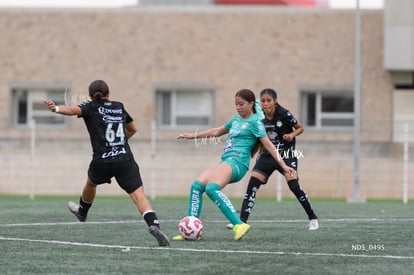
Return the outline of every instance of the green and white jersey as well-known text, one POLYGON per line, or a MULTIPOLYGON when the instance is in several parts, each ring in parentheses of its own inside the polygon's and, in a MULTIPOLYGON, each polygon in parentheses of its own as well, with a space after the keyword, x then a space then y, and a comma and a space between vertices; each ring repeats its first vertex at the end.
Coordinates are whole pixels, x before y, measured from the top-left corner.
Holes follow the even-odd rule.
POLYGON ((251 156, 251 151, 259 138, 267 137, 267 134, 264 125, 261 120, 261 117, 256 114, 251 114, 248 118, 244 119, 239 115, 235 116, 224 125, 225 128, 229 130, 226 141, 224 149, 222 156, 222 160, 226 159, 230 157, 234 157, 244 165, 249 168, 249 166, 251 156))

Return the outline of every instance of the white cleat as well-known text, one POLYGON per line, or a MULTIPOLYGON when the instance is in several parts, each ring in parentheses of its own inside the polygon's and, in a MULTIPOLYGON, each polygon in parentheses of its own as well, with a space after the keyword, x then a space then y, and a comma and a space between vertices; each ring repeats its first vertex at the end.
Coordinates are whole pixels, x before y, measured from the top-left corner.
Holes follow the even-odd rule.
POLYGON ((233 229, 233 224, 230 223, 226 225, 226 228, 229 229, 233 229))
POLYGON ((317 219, 312 219, 311 221, 310 219, 309 226, 309 230, 317 230, 319 227, 319 223, 317 219))

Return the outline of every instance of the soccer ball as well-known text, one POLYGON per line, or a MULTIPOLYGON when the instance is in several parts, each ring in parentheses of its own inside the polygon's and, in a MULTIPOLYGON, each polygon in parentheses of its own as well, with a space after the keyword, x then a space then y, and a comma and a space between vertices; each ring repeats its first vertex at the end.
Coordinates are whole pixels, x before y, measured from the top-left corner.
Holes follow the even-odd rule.
POLYGON ((192 241, 198 240, 201 235, 202 235, 203 229, 203 225, 201 220, 194 216, 186 216, 180 220, 178 227, 180 235, 186 240, 194 240, 192 241))

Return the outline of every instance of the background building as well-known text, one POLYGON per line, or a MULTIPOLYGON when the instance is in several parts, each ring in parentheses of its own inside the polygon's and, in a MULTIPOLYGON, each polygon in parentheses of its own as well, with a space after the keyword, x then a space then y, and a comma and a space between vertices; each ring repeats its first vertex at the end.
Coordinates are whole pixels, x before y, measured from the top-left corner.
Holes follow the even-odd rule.
MULTIPOLYGON (((144 5, 125 8, 101 9, 32 9, 10 8, 0 10, 1 37, 0 42, 0 102, 4 117, 0 122, 0 162, 4 172, 0 186, 0 193, 25 194, 77 194, 84 182, 91 151, 87 133, 81 119, 62 117, 49 112, 42 103, 45 98, 55 99, 59 104, 76 104, 87 99, 87 87, 94 79, 104 79, 109 84, 113 99, 124 101, 139 129, 138 135, 131 140, 132 148, 140 165, 147 192, 155 196, 187 196, 189 184, 207 166, 218 161, 225 138, 190 141, 176 141, 178 134, 184 131, 195 131, 223 124, 234 114, 234 94, 238 89, 249 88, 258 94, 262 88, 271 87, 277 90, 280 103, 292 111, 305 126, 305 132, 298 138, 301 183, 312 197, 347 198, 353 191, 353 163, 355 10, 334 10, 322 7, 241 6, 215 5, 209 1, 199 5, 144 5)), ((413 4, 410 0, 386 1, 385 10, 361 10, 361 193, 368 198, 402 198, 404 182, 411 182, 413 162, 403 162, 404 137, 413 142, 414 94, 414 39, 413 4)), ((278 176, 274 174, 274 180, 259 192, 269 196, 292 196, 278 176)), ((225 190, 231 196, 241 196, 246 184, 235 184, 225 190)), ((114 185, 99 189, 103 193, 123 193, 114 185)), ((414 195, 414 187, 407 190, 410 198, 414 195)))

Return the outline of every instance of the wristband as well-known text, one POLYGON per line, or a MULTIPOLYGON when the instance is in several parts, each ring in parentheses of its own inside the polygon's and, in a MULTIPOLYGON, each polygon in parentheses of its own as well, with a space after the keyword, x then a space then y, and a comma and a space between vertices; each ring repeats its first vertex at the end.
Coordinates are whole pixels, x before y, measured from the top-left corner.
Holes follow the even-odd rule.
POLYGON ((59 106, 55 106, 55 113, 59 113, 59 106))

